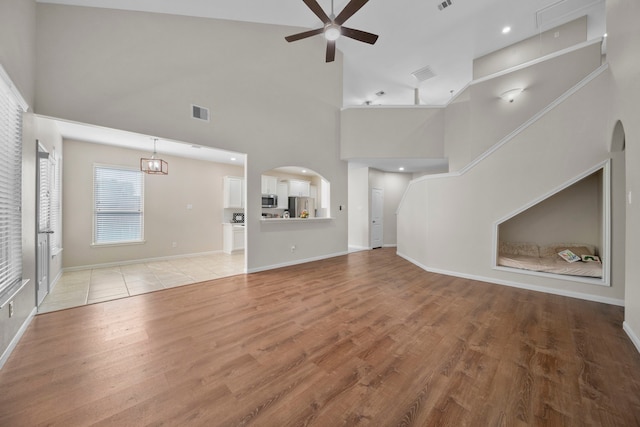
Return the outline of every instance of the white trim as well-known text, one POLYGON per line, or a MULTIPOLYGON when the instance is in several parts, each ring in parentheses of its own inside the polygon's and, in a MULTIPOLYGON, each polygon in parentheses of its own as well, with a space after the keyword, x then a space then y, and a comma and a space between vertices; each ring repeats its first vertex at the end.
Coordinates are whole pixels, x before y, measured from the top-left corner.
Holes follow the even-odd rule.
POLYGON ((307 263, 341 256, 349 254, 346 252, 339 252, 337 253, 324 255, 310 258, 291 261, 283 263, 254 268, 248 269, 247 273, 253 273, 270 270, 286 267, 307 263))
POLYGON ((611 196, 610 189, 611 183, 610 179, 611 177, 610 158, 597 164, 586 171, 572 178, 523 206, 501 218, 493 223, 492 232, 492 255, 491 266, 493 269, 521 274, 540 276, 611 287, 610 275, 611 255, 611 196), (601 255, 603 266, 602 275, 601 279, 557 274, 497 266, 498 244, 498 229, 501 224, 518 215, 558 193, 566 189, 599 170, 603 170, 603 208, 602 241, 603 245, 601 255))
POLYGON ((348 252, 350 253, 362 251, 367 251, 373 249, 370 247, 350 245, 348 247, 348 252))
POLYGON ((383 244, 383 248, 392 248, 397 247, 397 244, 383 244))
POLYGON ((38 308, 34 307, 22 325, 9 344, 0 358, 0 368, 1 370, 25 332, 36 314, 37 314, 37 309, 38 308))
POLYGON ((213 255, 214 254, 223 253, 223 251, 220 250, 216 251, 176 255, 161 257, 147 258, 143 259, 129 260, 114 262, 81 266, 72 267, 68 267, 63 269, 64 272, 77 271, 96 268, 104 268, 125 265, 135 264, 149 262, 165 261, 168 260, 185 258, 201 256, 213 255))
POLYGON ((61 268, 56 276, 50 283, 49 295, 52 291, 53 291, 59 280, 62 276, 64 271, 65 270, 61 268))
POLYGON ((640 351, 640 338, 635 333, 627 321, 623 321, 623 329, 627 334, 636 348, 639 353, 640 351))
POLYGON ((8 87, 8 88, 15 98, 21 108, 23 112, 27 112, 29 108, 28 104, 21 94, 18 89, 14 84, 2 65, 0 63, 0 78, 8 87))
POLYGON ((463 273, 427 267, 413 259, 398 252, 397 255, 426 271, 434 273, 457 277, 511 287, 539 292, 556 295, 563 296, 618 306, 624 306, 624 299, 612 298, 578 292, 557 289, 503 280, 490 277, 486 277, 463 273))

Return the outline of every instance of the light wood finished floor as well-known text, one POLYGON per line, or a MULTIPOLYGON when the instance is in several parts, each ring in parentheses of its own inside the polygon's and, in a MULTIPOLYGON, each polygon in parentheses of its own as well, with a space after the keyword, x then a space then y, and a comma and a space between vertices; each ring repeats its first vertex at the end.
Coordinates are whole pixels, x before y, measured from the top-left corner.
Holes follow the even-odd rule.
POLYGON ((42 313, 121 298, 173 287, 244 273, 244 252, 229 254, 220 252, 211 254, 157 261, 134 263, 98 268, 93 268, 64 272, 55 285, 51 293, 47 295, 37 311, 42 313))
POLYGON ((381 249, 260 273, 230 277, 36 316, 0 374, 0 426, 160 426, 436 426, 640 426, 640 355, 622 330, 623 308, 428 273, 397 257, 392 249, 381 249))

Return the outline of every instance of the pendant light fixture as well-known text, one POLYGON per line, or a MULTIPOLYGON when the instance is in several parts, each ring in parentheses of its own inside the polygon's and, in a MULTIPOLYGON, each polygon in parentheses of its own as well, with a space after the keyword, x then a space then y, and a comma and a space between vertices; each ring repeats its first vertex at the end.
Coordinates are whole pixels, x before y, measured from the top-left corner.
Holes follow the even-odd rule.
POLYGON ((157 138, 154 138, 154 150, 151 158, 140 158, 140 170, 145 173, 150 174, 155 174, 168 175, 168 163, 161 159, 157 158, 157 154, 156 149, 157 138))

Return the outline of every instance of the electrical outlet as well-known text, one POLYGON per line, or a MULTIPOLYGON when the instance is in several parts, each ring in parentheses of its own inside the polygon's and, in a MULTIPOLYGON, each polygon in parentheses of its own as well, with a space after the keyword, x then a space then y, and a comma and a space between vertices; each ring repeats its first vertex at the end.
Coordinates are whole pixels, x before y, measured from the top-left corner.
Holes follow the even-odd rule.
POLYGON ((8 306, 9 310, 9 318, 11 318, 14 314, 14 301, 10 301, 8 306))
POLYGON ((177 242, 172 242, 172 248, 177 248, 178 245, 177 242))
POLYGON ((296 245, 292 245, 291 247, 291 251, 293 254, 296 250, 296 245))

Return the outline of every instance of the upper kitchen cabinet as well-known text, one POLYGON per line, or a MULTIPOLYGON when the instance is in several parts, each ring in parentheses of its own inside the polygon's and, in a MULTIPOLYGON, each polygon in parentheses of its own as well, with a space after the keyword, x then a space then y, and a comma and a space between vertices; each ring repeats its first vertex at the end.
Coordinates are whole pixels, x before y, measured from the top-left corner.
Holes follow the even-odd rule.
POLYGON ((289 197, 310 197, 310 188, 311 184, 310 181, 306 181, 293 179, 287 180, 288 186, 288 193, 289 197))
POLYGON ((272 195, 277 193, 278 179, 277 177, 266 175, 262 175, 261 180, 262 185, 261 186, 262 194, 268 194, 272 195))
POLYGON ((226 176, 223 180, 223 198, 224 196, 223 207, 226 208, 244 208, 244 178, 226 176))

